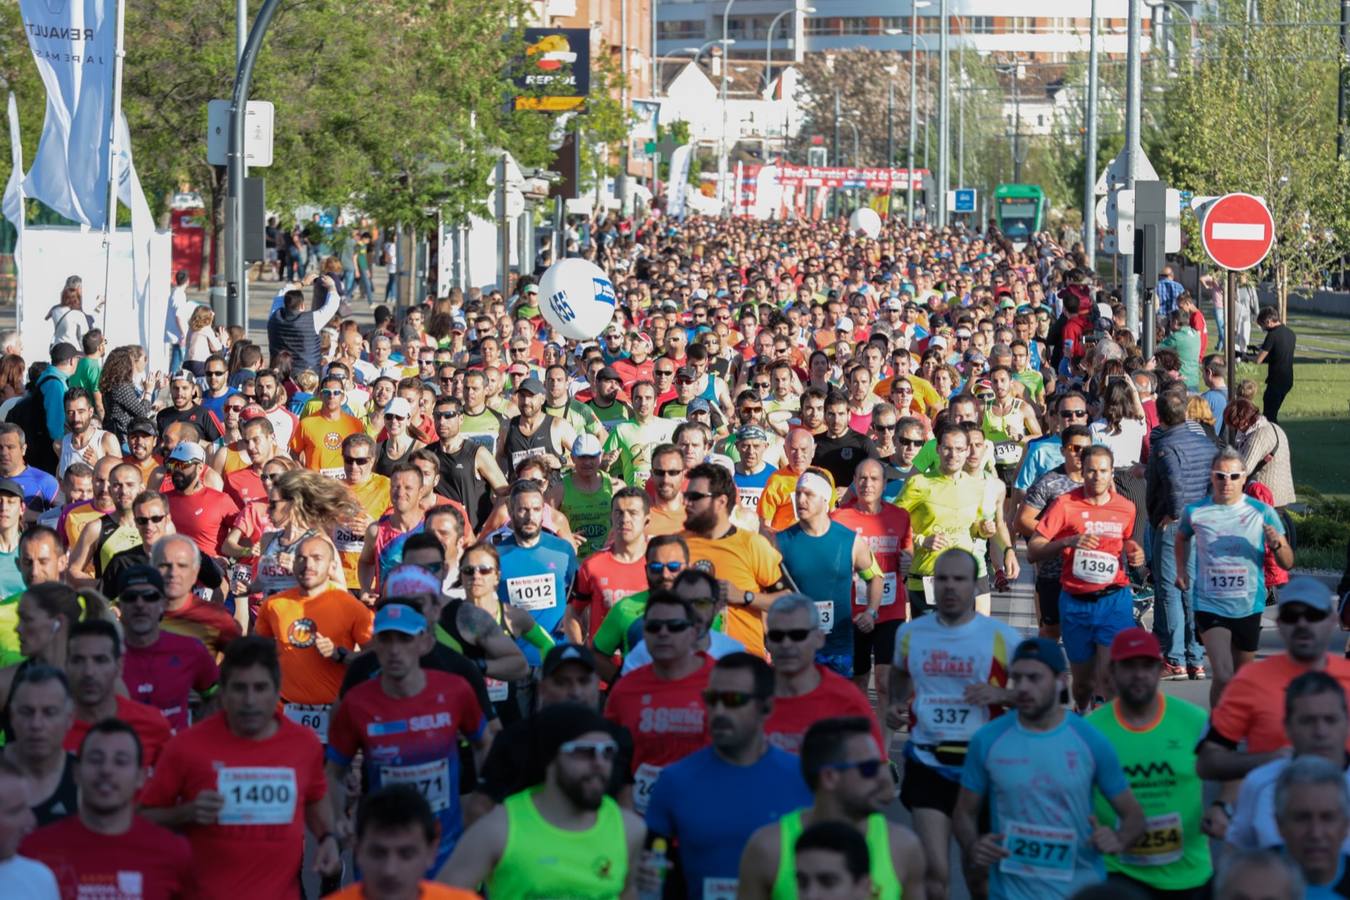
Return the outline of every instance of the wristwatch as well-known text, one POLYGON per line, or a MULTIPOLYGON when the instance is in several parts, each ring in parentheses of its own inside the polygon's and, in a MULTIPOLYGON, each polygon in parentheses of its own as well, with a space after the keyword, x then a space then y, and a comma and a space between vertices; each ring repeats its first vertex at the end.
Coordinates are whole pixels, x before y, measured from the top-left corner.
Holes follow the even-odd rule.
POLYGON ((755 592, 747 590, 742 594, 742 606, 747 607, 752 606, 755 599, 755 592))

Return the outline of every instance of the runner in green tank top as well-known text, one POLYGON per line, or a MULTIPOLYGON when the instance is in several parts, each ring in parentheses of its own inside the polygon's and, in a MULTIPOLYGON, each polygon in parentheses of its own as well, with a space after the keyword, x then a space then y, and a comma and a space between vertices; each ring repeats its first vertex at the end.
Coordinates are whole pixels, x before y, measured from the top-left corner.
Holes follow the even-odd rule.
POLYGON ((548 759, 542 783, 513 795, 468 828, 436 880, 476 892, 484 884, 493 900, 543 900, 564 897, 574 900, 615 900, 631 890, 646 834, 645 824, 634 813, 623 809, 605 794, 619 749, 604 719, 589 706, 562 702, 539 711, 534 718, 534 735, 542 758, 548 759))
POLYGON ((559 510, 566 516, 572 530, 579 560, 584 560, 587 556, 604 547, 609 534, 611 515, 611 502, 615 489, 612 479, 600 470, 602 448, 597 438, 589 434, 577 436, 571 447, 575 470, 562 478, 563 495, 559 510))
POLYGON ((875 723, 864 717, 822 719, 810 726, 803 739, 800 758, 803 776, 813 793, 813 806, 794 812, 753 833, 741 856, 737 900, 798 900, 795 872, 795 844, 805 828, 818 822, 835 821, 847 823, 865 837, 869 852, 873 900, 899 900, 903 897, 922 897, 925 893, 925 861, 918 837, 908 828, 886 820, 883 811, 894 796, 894 782, 887 759, 872 734, 875 723))
MULTIPOLYGON (((1195 747, 1207 729, 1208 713, 1189 702, 1158 692, 1163 659, 1157 637, 1139 627, 1118 633, 1111 646, 1110 674, 1118 699, 1088 715, 1087 722, 1102 733, 1115 750, 1131 788, 1146 816, 1146 829, 1142 838, 1124 853, 1104 857, 1110 878, 1131 881, 1152 892, 1187 892, 1207 884, 1213 873, 1209 841, 1200 829, 1204 812, 1203 783, 1196 773, 1195 747)), ((1102 824, 1111 827, 1117 819, 1110 805, 1099 793, 1094 798, 1095 815, 1102 824)))

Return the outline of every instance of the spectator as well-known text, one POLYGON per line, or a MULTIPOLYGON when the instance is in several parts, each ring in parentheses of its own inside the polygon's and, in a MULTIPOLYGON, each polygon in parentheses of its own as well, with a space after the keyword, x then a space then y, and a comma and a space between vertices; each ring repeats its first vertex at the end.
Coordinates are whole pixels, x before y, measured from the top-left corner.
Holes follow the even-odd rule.
POLYGON ((78 276, 71 276, 62 291, 60 302, 49 310, 45 317, 53 323, 52 347, 63 343, 68 345, 78 353, 82 346, 83 337, 93 326, 93 318, 82 310, 82 288, 78 276))
POLYGON ((183 367, 197 377, 203 376, 207 358, 224 350, 224 344, 213 327, 215 313, 210 307, 202 305, 197 307, 190 316, 183 367))
POLYGON ((103 425, 123 443, 127 438, 127 429, 133 419, 154 417, 154 393, 167 385, 167 378, 158 372, 155 379, 147 379, 147 360, 145 350, 137 345, 117 347, 109 354, 100 374, 99 386, 103 401, 103 425))
POLYGON ((1277 422, 1279 412, 1285 398, 1292 389, 1294 381, 1294 358, 1296 346, 1296 336, 1292 329, 1281 322, 1278 311, 1272 307, 1265 307, 1258 316, 1257 322, 1267 333, 1256 360, 1257 365, 1266 364, 1268 368, 1262 407, 1263 415, 1272 422, 1277 422))
POLYGON ((1158 314, 1162 318, 1169 317, 1177 307, 1178 298, 1185 292, 1184 286, 1174 279, 1174 268, 1169 264, 1163 266, 1157 285, 1156 290, 1159 305, 1158 314))
POLYGON ((332 276, 324 276, 320 280, 327 292, 324 306, 314 309, 302 289, 313 283, 313 278, 300 283, 291 282, 275 297, 267 326, 269 347, 273 355, 284 350, 291 352, 295 368, 319 371, 321 363, 319 336, 324 326, 338 312, 342 297, 337 293, 332 276))
POLYGON ((1228 405, 1224 419, 1225 429, 1231 433, 1233 446, 1242 454, 1248 480, 1268 486, 1273 498, 1273 505, 1281 510, 1295 502, 1296 496, 1292 473, 1291 449, 1288 437, 1280 426, 1259 413, 1251 401, 1238 398, 1228 405))

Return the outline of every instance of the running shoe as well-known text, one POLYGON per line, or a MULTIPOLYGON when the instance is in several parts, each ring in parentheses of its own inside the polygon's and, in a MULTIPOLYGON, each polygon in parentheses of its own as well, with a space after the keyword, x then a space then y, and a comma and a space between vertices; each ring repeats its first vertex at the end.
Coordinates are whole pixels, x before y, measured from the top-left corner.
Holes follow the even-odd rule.
POLYGON ((1161 676, 1162 680, 1186 680, 1192 677, 1186 668, 1164 660, 1161 676))

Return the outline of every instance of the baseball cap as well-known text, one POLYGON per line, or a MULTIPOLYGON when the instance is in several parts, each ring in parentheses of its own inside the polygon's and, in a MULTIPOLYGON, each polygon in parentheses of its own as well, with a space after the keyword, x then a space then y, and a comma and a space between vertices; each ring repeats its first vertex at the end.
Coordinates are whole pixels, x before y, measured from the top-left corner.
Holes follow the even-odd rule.
POLYGON ((696 397, 687 404, 687 414, 692 415, 696 413, 711 413, 711 407, 707 400, 702 397, 696 397))
POLYGON ((1047 638, 1035 637, 1026 640, 1019 644, 1014 653, 1011 662, 1016 662, 1022 660, 1033 660, 1043 663, 1055 674, 1060 674, 1067 670, 1067 662, 1063 652, 1057 643, 1047 638))
POLYGON ((611 366, 606 365, 600 369, 596 376, 597 380, 608 380, 623 381, 618 372, 611 366))
POLYGON ((23 499, 25 495, 23 489, 17 482, 12 479, 6 478, 0 479, 0 494, 6 494, 23 499))
POLYGON ((199 444, 189 441, 181 441, 169 455, 169 460, 183 462, 193 462, 202 463, 206 460, 205 452, 199 444))
POLYGON ((574 458, 579 456, 588 457, 596 457, 602 455, 602 446, 599 440, 593 433, 583 433, 574 440, 571 449, 571 453, 574 458))
POLYGON ((164 590, 163 578, 158 569, 150 565, 137 565, 128 568, 122 573, 117 583, 117 596, 148 593, 152 591, 162 595, 164 590))
POLYGON ((902 302, 897 298, 893 298, 886 301, 883 308, 890 311, 900 311, 904 308, 902 302))
POLYGON ((968 338, 972 336, 972 333, 969 328, 962 327, 957 329, 955 333, 958 338, 968 338))
POLYGON ((932 347, 946 348, 948 345, 947 339, 941 335, 935 335, 929 339, 929 346, 932 347))
POLYGON ((410 403, 405 397, 397 396, 389 401, 384 410, 384 415, 391 415, 402 418, 410 418, 412 414, 412 408, 410 403))
POLYGON ((698 372, 691 366, 684 366, 676 371, 676 380, 696 381, 698 378, 698 372))
POLYGON ((151 420, 147 418, 136 418, 129 423, 126 434, 131 435, 135 434, 144 435, 157 436, 158 432, 155 423, 151 420))
POLYGON ((593 673, 596 669, 594 655, 590 649, 575 643, 560 643, 551 648, 543 659, 541 666, 541 675, 545 678, 550 677, 553 672, 563 664, 569 662, 576 662, 581 664, 593 673))
POLYGON ((736 442, 756 440, 758 441, 767 442, 768 437, 764 429, 757 425, 750 424, 745 425, 738 429, 735 436, 736 442))
POLYGON ((442 581, 422 566, 406 563, 394 567, 383 580, 381 595, 386 598, 391 597, 414 597, 429 594, 440 594, 442 581))
POLYGON ((845 331, 852 332, 855 326, 851 318, 846 316, 840 318, 835 327, 835 331, 845 331))
POLYGON ((1332 590, 1314 576, 1296 576, 1278 589, 1278 606, 1282 607, 1290 603, 1300 603, 1330 613, 1334 608, 1334 598, 1332 590))
POLYGON ((1162 661, 1163 657, 1159 641, 1154 634, 1140 627, 1135 627, 1119 632, 1110 645, 1110 660, 1116 662, 1139 658, 1145 658, 1162 661))
POLYGON ((543 395, 545 391, 543 384, 536 376, 530 375, 521 381, 515 388, 515 392, 525 392, 537 395, 543 395))
POLYGON ((412 635, 420 634, 427 629, 427 621, 423 615, 409 606, 399 603, 391 603, 381 608, 374 617, 373 633, 396 632, 412 635))
POLYGON ((194 376, 186 369, 181 369, 171 374, 170 381, 186 381, 190 382, 194 380, 194 376))
POLYGON ((539 288, 537 284, 531 283, 526 285, 525 285, 522 292, 525 294, 539 294, 539 288))

